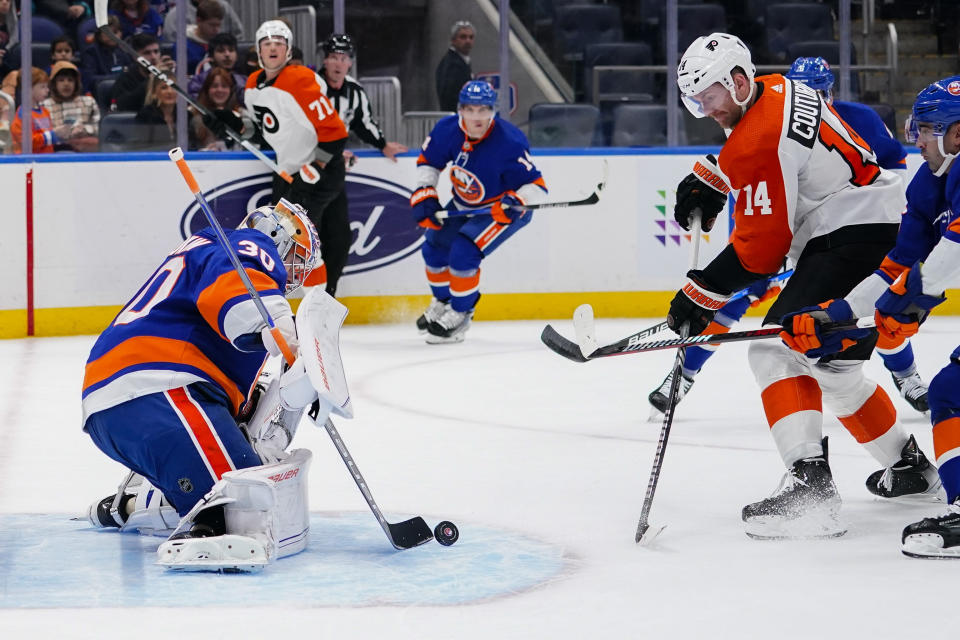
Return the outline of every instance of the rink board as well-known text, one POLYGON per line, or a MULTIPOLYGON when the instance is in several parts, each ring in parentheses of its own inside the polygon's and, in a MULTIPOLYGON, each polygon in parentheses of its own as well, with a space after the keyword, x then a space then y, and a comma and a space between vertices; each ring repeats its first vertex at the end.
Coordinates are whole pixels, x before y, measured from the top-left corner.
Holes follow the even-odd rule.
MULTIPOLYGON (((0 286, 0 338, 25 336, 28 307, 32 307, 36 336, 98 333, 154 270, 170 250, 206 223, 175 167, 163 153, 10 157, 0 161, 0 179, 8 188, 0 242, 0 267, 6 275, 0 286), (27 174, 32 178, 32 206, 27 206, 27 174)), ((691 238, 672 219, 676 185, 704 149, 611 149, 537 150, 534 156, 555 201, 583 199, 606 177, 601 199, 596 205, 536 212, 533 221, 482 264, 482 299, 477 320, 567 317, 578 304, 591 302, 600 316, 655 316, 662 313, 688 267, 691 238)), ((415 318, 429 299, 419 250, 424 234, 410 219, 408 197, 416 179, 415 156, 411 152, 394 163, 372 152, 360 152, 360 161, 347 177, 353 235, 350 259, 337 294, 351 310, 347 322, 400 322, 415 318)), ((235 226, 247 209, 269 201, 271 175, 249 154, 187 154, 197 179, 223 226, 235 226)), ((705 264, 723 248, 729 229, 725 218, 701 242, 700 264, 705 264)), ((449 181, 444 173, 439 193, 449 194, 449 181)), ((920 163, 918 154, 909 156, 912 169, 920 163)))
POLYGON ((565 556, 562 548, 523 535, 467 524, 461 527, 461 538, 454 546, 444 547, 434 542, 401 552, 392 548, 370 513, 312 513, 309 547, 299 554, 281 560, 254 574, 183 573, 170 571, 155 564, 155 551, 164 538, 93 529, 87 522, 71 521, 67 515, 0 514, 0 553, 6 573, 0 593, 0 608, 174 607, 287 606, 299 607, 426 606, 472 604, 521 593, 572 573, 575 560, 565 556))

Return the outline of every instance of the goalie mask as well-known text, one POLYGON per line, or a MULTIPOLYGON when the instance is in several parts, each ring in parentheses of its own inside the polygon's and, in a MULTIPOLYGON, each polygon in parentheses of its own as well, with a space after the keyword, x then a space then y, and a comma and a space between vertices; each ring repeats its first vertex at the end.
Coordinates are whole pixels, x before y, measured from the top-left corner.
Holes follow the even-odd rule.
POLYGON ((304 208, 285 199, 281 198, 278 204, 262 206, 249 213, 238 228, 250 228, 259 230, 271 238, 275 244, 287 272, 286 294, 291 293, 301 286, 318 262, 320 242, 314 224, 310 221, 304 208))
POLYGON ((693 98, 715 83, 719 83, 728 90, 736 104, 744 110, 753 92, 742 102, 736 98, 736 88, 731 75, 734 69, 740 67, 752 86, 756 70, 752 62, 750 52, 739 38, 725 33, 713 33, 698 38, 687 48, 678 66, 678 76, 677 80, 683 102, 689 111, 697 118, 705 118, 705 113, 699 101, 693 98))

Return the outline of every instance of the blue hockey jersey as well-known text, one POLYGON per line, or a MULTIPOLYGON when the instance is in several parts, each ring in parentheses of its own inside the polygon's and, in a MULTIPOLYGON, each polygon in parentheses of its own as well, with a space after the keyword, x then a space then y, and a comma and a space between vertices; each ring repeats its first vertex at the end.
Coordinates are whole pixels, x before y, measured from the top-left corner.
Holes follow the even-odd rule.
POLYGON ((911 267, 919 260, 925 260, 942 236, 960 244, 960 221, 957 214, 960 210, 960 171, 951 170, 944 176, 936 177, 925 163, 917 171, 907 189, 907 208, 902 218, 895 246, 888 254, 877 271, 888 283, 892 283, 906 267, 911 267))
POLYGON ((832 105, 835 110, 842 119, 868 143, 876 155, 878 164, 884 169, 901 170, 906 170, 906 151, 889 130, 876 112, 868 106, 862 104, 835 100, 832 105))
POLYGON ((480 140, 469 140, 460 126, 458 116, 448 116, 437 122, 424 144, 417 162, 418 167, 427 165, 441 172, 449 163, 453 163, 451 174, 453 202, 457 209, 482 208, 500 200, 506 191, 516 191, 526 184, 536 184, 546 192, 545 184, 529 153, 529 144, 524 134, 512 124, 497 117, 480 140))
MULTIPOLYGON (((87 361, 82 392, 83 424, 91 414, 141 396, 176 388, 199 381, 209 382, 220 388, 235 414, 247 397, 266 359, 266 353, 260 341, 248 339, 265 324, 243 283, 210 227, 192 236, 171 253, 98 338, 87 361)), ((271 239, 257 229, 225 230, 229 240, 268 310, 276 318, 293 313, 283 294, 287 277, 286 270, 271 239)))

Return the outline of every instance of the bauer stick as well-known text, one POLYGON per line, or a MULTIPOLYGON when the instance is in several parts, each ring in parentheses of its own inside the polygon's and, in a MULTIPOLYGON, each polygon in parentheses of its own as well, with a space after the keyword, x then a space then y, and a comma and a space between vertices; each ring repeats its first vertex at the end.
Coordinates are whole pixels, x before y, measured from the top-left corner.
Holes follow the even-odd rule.
MULTIPOLYGON (((594 191, 588 197, 578 200, 534 204, 522 206, 524 210, 533 210, 563 208, 592 205, 599 202, 601 193, 607 180, 608 166, 607 161, 603 159, 602 170, 602 176, 594 191)), ((435 214, 438 219, 446 219, 452 217, 487 215, 491 214, 491 208, 487 207, 479 209, 463 210, 448 210, 449 202, 443 208, 435 214)))
MULTIPOLYGON (((108 0, 95 0, 94 4, 96 25, 100 31, 106 33, 109 38, 115 42, 117 46, 155 77, 172 88, 203 116, 216 117, 205 107, 197 102, 161 70, 147 61, 144 57, 138 55, 131 45, 116 36, 111 29, 107 28, 108 14, 108 0)), ((255 156, 288 183, 292 183, 293 178, 262 152, 230 127, 224 124, 224 131, 229 137, 255 156)))
MULTIPOLYGON (((672 424, 686 352, 686 348, 678 348, 674 363, 667 404, 665 408, 662 427, 658 441, 638 524, 635 536, 635 542, 647 547, 663 530, 665 525, 651 528, 648 519, 657 485, 672 424)), ((699 246, 701 237, 700 220, 701 212, 697 208, 691 220, 694 236, 691 244, 690 269, 696 269, 698 262, 699 246)), ((680 328, 680 338, 687 338, 689 331, 689 322, 684 322, 680 328)), ((594 343, 596 338, 590 336, 594 343)), ((592 324, 592 312, 590 320, 592 324)))
MULTIPOLYGON (((185 161, 182 150, 178 147, 169 152, 170 159, 175 162, 185 181, 217 236, 219 243, 229 258, 275 341, 279 347, 287 364, 293 364, 296 357, 283 337, 230 244, 219 222, 213 214, 190 168, 185 161)), ((433 538, 432 532, 422 517, 418 516, 396 524, 389 523, 383 516, 357 466, 329 416, 323 426, 329 435, 348 470, 360 489, 369 507, 377 519, 391 543, 397 549, 405 549, 425 543, 433 538)))

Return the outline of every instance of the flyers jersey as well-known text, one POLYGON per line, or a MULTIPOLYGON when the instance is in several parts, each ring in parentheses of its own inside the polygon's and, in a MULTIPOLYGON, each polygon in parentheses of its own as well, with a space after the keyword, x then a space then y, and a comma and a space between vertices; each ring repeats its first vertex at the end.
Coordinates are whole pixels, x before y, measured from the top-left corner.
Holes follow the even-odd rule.
MULTIPOLYGON (((245 287, 210 227, 192 236, 171 253, 97 339, 86 364, 82 396, 83 424, 91 414, 142 396, 177 388, 199 381, 209 382, 221 389, 235 414, 248 395, 266 358, 266 352, 258 339, 250 343, 248 334, 258 332, 264 323, 245 287)), ((273 242, 262 232, 252 229, 226 230, 229 241, 270 313, 276 318, 291 315, 291 309, 283 294, 287 275, 273 242)))
POLYGON ((248 78, 244 95, 244 102, 257 121, 264 139, 277 154, 277 164, 284 170, 293 175, 302 165, 312 161, 318 143, 330 142, 347 138, 347 131, 342 120, 325 95, 326 85, 319 75, 307 67, 299 65, 286 65, 273 80, 267 81, 265 71, 261 70, 252 74, 248 78))
POLYGON ((879 166, 876 156, 867 143, 826 104, 813 89, 779 75, 756 77, 758 97, 731 132, 718 157, 718 165, 735 193, 734 228, 730 240, 743 267, 754 274, 776 273, 787 256, 795 263, 809 240, 848 226, 878 223, 898 224, 905 202, 900 178, 879 166))
POLYGON ((438 121, 424 143, 417 162, 420 184, 436 185, 439 172, 452 162, 451 174, 453 205, 460 210, 486 207, 500 200, 506 191, 518 191, 526 185, 536 185, 520 193, 526 203, 532 204, 538 195, 546 193, 546 186, 529 153, 529 145, 525 136, 517 127, 497 117, 480 140, 468 140, 460 125, 458 116, 449 116, 438 121))

